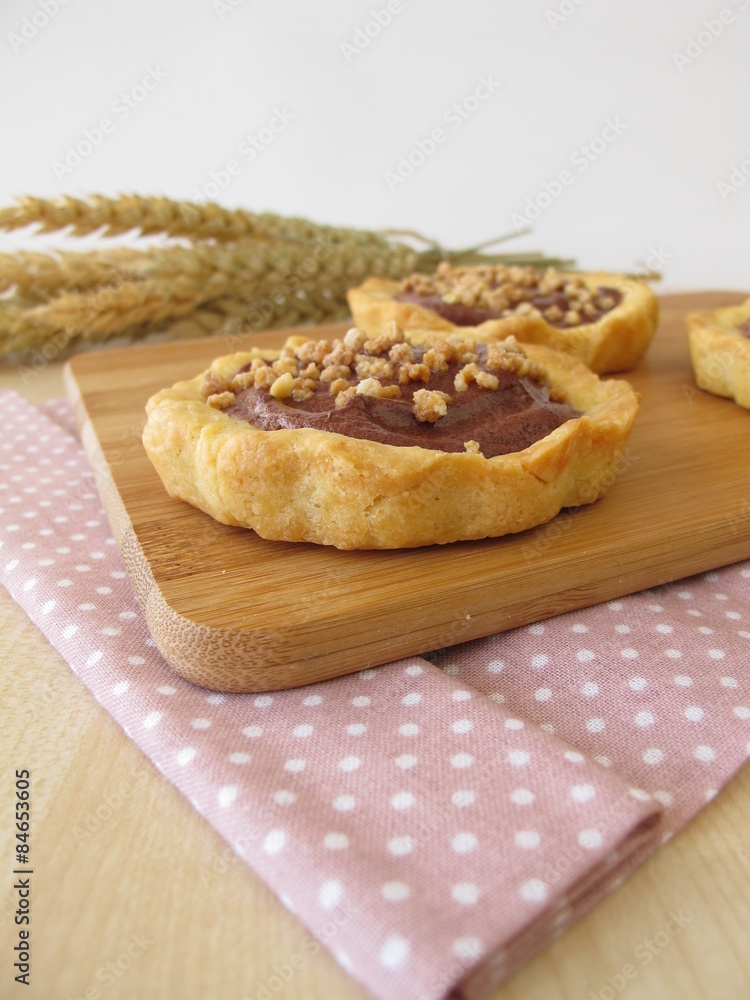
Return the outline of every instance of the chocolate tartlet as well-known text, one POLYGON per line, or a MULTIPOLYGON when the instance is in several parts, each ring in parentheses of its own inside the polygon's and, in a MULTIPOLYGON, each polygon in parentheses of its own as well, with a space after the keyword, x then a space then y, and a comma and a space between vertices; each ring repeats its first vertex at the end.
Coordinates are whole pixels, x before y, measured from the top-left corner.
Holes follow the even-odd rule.
POLYGON ((625 382, 602 382, 577 360, 535 344, 522 348, 513 338, 489 344, 425 334, 413 340, 391 322, 375 338, 356 328, 334 342, 291 337, 280 352, 254 351, 217 358, 206 373, 162 391, 148 401, 144 445, 169 493, 195 505, 223 523, 249 527, 265 538, 326 544, 345 549, 410 547, 519 532, 554 517, 562 507, 593 502, 612 484, 638 407, 638 397, 625 382))
POLYGON ((597 373, 624 371, 634 367, 645 352, 656 328, 658 312, 657 298, 645 282, 607 273, 585 274, 565 274, 551 268, 541 273, 529 267, 488 266, 455 268, 444 261, 433 275, 414 274, 398 283, 373 277, 347 294, 355 324, 368 332, 380 330, 386 321, 396 321, 408 331, 429 330, 442 334, 457 333, 480 342, 492 342, 513 335, 522 343, 539 343, 573 355, 597 373))

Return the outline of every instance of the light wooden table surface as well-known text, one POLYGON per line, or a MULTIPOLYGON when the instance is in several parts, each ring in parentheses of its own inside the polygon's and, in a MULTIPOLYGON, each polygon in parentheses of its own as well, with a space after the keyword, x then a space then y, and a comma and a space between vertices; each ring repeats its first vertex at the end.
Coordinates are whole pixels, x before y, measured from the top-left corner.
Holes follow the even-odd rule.
MULTIPOLYGON (((0 996, 49 1000, 134 998, 264 1000, 364 1000, 367 995, 322 948, 276 993, 263 989, 305 938, 304 928, 129 740, 0 587, 0 751, 3 765, 0 795, 0 996), (15 768, 30 768, 33 778, 32 987, 14 983, 13 946, 18 940, 14 917, 12 812, 15 768), (106 818, 90 836, 77 833, 96 812, 106 818)), ((747 1000, 750 996, 750 770, 748 764, 685 831, 667 844, 617 891, 524 968, 493 1000, 588 1000, 623 996, 629 1000, 747 1000), (671 911, 691 917, 679 934, 666 934, 671 911), (649 961, 640 946, 647 938, 652 942, 649 961), (630 964, 636 976, 625 979, 621 970, 630 964)), ((63 394, 60 364, 51 364, 24 383, 15 369, 0 368, 0 389, 14 388, 36 402, 63 394)))

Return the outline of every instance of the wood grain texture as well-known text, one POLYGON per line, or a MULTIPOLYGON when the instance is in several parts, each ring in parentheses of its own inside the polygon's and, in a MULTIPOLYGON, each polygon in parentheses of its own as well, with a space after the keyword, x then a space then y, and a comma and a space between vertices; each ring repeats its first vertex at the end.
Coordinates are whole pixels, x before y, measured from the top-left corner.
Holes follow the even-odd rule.
MULTIPOLYGON (((213 358, 251 344, 280 345, 287 331, 238 338, 149 345, 75 357, 67 368, 67 382, 100 492, 154 638, 170 665, 189 680, 218 690, 245 691, 292 687, 515 627, 750 557, 750 506, 742 499, 750 476, 750 450, 739 445, 747 433, 747 411, 694 388, 684 320, 688 311, 740 300, 742 295, 707 293, 672 296, 663 301, 660 327, 646 359, 627 378, 642 394, 641 409, 618 477, 604 499, 530 531, 502 538, 401 551, 342 552, 328 547, 267 541, 248 530, 220 525, 205 514, 166 494, 140 443, 146 399, 158 389, 199 373, 213 358)), ((316 327, 316 336, 339 336, 345 326, 316 327)))

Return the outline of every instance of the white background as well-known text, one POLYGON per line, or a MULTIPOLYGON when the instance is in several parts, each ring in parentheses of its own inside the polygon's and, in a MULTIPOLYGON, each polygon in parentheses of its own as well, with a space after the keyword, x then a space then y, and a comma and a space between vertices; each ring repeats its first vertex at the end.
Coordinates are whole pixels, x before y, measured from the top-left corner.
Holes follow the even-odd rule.
MULTIPOLYGON (((385 28, 368 22, 387 2, 228 0, 66 0, 4 0, 0 9, 0 203, 23 194, 44 195, 135 192, 194 199, 233 158, 240 168, 215 199, 226 205, 275 211, 343 225, 416 229, 451 247, 471 245, 514 229, 513 220, 564 169, 573 179, 540 213, 532 232, 508 247, 574 256, 584 269, 633 270, 647 262, 662 267, 665 289, 712 288, 750 289, 750 182, 722 194, 718 187, 742 161, 750 174, 750 0, 526 0, 519 2, 401 0, 385 28), (446 140, 404 181, 387 178, 435 127, 443 127, 446 140), (456 128, 450 109, 473 93, 481 76, 501 83, 456 128), (262 135, 278 110, 288 122, 249 162, 237 150, 247 137, 262 135), (105 117, 114 128, 71 170, 64 158, 105 117), (599 138, 609 118, 623 129, 584 170, 579 149, 599 138), (138 89, 150 68, 165 78, 149 93, 138 89), (704 21, 719 30, 722 9, 733 18, 714 39, 704 21), (122 94, 135 105, 125 116, 122 94)), ((0 237, 0 249, 43 244, 26 233, 0 237)))

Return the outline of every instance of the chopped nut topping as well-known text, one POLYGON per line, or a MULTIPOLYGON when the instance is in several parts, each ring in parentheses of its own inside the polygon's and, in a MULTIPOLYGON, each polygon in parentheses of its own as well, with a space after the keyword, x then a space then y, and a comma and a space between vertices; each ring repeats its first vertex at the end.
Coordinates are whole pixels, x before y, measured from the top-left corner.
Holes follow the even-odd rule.
POLYGON ((294 356, 290 357, 281 357, 271 365, 273 372, 278 376, 285 374, 289 374, 296 375, 298 368, 298 364, 297 360, 294 356))
POLYGON ((389 352, 389 361, 396 363, 411 363, 414 359, 414 351, 407 343, 397 343, 392 346, 389 352))
MULTIPOLYGON (((217 408, 217 426, 231 417, 262 430, 308 428, 302 438, 327 433, 395 446, 396 454, 419 447, 467 456, 467 467, 483 467, 492 456, 522 451, 545 433, 544 427, 557 427, 581 414, 565 404, 565 391, 549 385, 544 367, 531 359, 513 336, 495 343, 474 342, 471 330, 446 336, 424 330, 400 340, 404 332, 394 325, 384 337, 362 335, 359 330, 349 330, 351 347, 339 339, 329 341, 307 341, 295 335, 279 353, 254 352, 236 356, 240 372, 226 367, 227 358, 213 365, 230 376, 221 380, 222 391, 209 394, 208 404, 217 408)), ((195 383, 200 386, 206 381, 202 375, 195 383)), ((528 353, 536 358, 536 349, 528 348, 528 353)))
POLYGON ((424 352, 423 359, 424 362, 432 372, 439 373, 444 373, 448 371, 449 365, 445 355, 437 351, 433 347, 424 352))
POLYGON ((382 333, 382 337, 389 341, 390 345, 394 345, 405 341, 405 332, 401 326, 395 321, 390 321, 385 323, 382 333))
POLYGON ((564 316, 564 322, 569 326, 575 326, 580 325, 581 321, 580 314, 575 310, 568 310, 564 316))
POLYGON ((463 367, 456 375, 454 379, 454 386, 457 391, 462 392, 467 390, 470 382, 474 381, 482 388, 497 390, 499 383, 498 378, 488 372, 482 370, 475 362, 471 362, 463 367))
POLYGON ((298 378, 294 380, 295 385, 292 391, 292 398, 296 401, 305 401, 309 399, 313 396, 315 389, 315 380, 311 379, 306 379, 298 378))
POLYGON ((430 378, 430 369, 425 363, 405 363, 401 365, 399 373, 399 380, 402 384, 406 384, 410 381, 420 381, 428 383, 430 378))
POLYGON ((412 410, 416 419, 420 422, 434 423, 439 419, 447 414, 447 404, 451 401, 451 397, 445 392, 425 389, 419 389, 414 394, 412 402, 412 410))
POLYGON ((311 362, 304 368, 300 369, 299 375, 303 378, 316 380, 320 378, 320 370, 315 362, 311 362))
POLYGON ((346 347, 354 351, 359 351, 363 348, 365 343, 369 338, 367 334, 355 327, 352 327, 344 336, 343 341, 346 347))
POLYGON ((349 366, 353 363, 355 355, 355 351, 346 347, 342 341, 335 341, 332 350, 322 359, 322 367, 328 367, 334 365, 344 365, 349 366))
POLYGON ((498 377, 488 372, 480 370, 478 375, 476 377, 476 382, 483 388, 493 390, 497 390, 499 385, 498 377))
POLYGON ((540 315, 539 310, 534 307, 530 302, 521 302, 516 309, 516 313, 519 315, 540 315))
POLYGON ((254 374, 255 386, 259 388, 271 388, 277 377, 272 368, 266 365, 257 367, 254 374))
MULTIPOLYGON (((337 410, 359 395, 382 399, 399 399, 405 396, 418 423, 434 424, 448 413, 448 406, 455 401, 448 391, 416 387, 414 383, 426 383, 458 367, 453 383, 456 393, 466 392, 473 382, 481 389, 498 391, 501 379, 497 373, 506 372, 547 384, 547 376, 543 366, 529 359, 514 336, 479 347, 458 333, 414 346, 406 341, 400 327, 392 323, 385 335, 370 339, 354 328, 348 332, 350 347, 343 341, 302 341, 283 349, 275 362, 255 358, 240 372, 228 380, 209 372, 203 379, 202 390, 211 389, 207 397, 208 404, 221 410, 235 404, 235 394, 255 387, 269 392, 275 399, 293 404, 306 402, 327 385, 337 410)), ((566 402, 565 391, 552 386, 548 397, 554 402, 566 402)), ((463 443, 466 453, 481 453, 480 445, 473 440, 463 443)))
POLYGON ((498 371, 514 372, 521 377, 528 376, 537 381, 544 383, 547 377, 545 369, 536 362, 532 362, 521 352, 515 339, 507 338, 506 341, 488 345, 487 350, 487 369, 498 371))
POLYGON ((300 361, 308 363, 313 362, 319 366, 323 363, 323 359, 331 351, 331 346, 329 342, 325 340, 315 342, 311 341, 305 342, 297 347, 295 351, 296 356, 300 361))
POLYGON ((255 373, 252 371, 246 371, 244 372, 239 372, 231 379, 231 390, 240 391, 255 385, 255 373))
POLYGON ((200 389, 201 394, 207 399, 211 395, 219 394, 229 389, 230 383, 228 380, 214 372, 208 371, 204 376, 200 389))
POLYGON ((336 408, 342 408, 347 402, 351 398, 357 395, 357 388, 351 385, 349 388, 338 392, 335 398, 335 404, 336 408))
POLYGON ((580 312, 589 320, 616 307, 617 301, 612 295, 601 294, 587 283, 585 279, 576 275, 563 275, 552 267, 539 274, 530 266, 509 266, 502 264, 486 266, 454 267, 444 260, 433 275, 414 274, 403 281, 400 291, 425 296, 440 296, 446 304, 461 304, 472 309, 488 310, 499 315, 542 316, 550 323, 574 324, 563 319, 566 312, 580 312), (552 295, 563 295, 567 301, 567 310, 558 304, 536 307, 533 300, 552 295), (594 309, 586 309, 587 304, 594 309))
POLYGON ((370 357, 366 355, 356 355, 356 372, 359 379, 372 377, 381 378, 389 378, 393 377, 394 371, 393 364, 382 357, 370 357))
POLYGON ((366 378, 358 383, 356 390, 357 394, 370 396, 378 398, 396 398, 401 396, 401 391, 398 385, 383 386, 378 378, 370 377, 372 378, 366 378))
POLYGON ((350 375, 350 368, 346 365, 331 365, 323 369, 323 370, 320 374, 320 380, 326 382, 331 382, 339 379, 343 379, 350 375))
POLYGON ((509 307, 510 303, 507 297, 499 290, 495 291, 489 291, 486 296, 488 307, 491 311, 501 313, 509 307))
POLYGON ((549 390, 549 399, 554 402, 563 403, 568 403, 568 395, 566 390, 563 387, 552 385, 549 390))
POLYGON ((465 364, 475 363, 479 361, 478 354, 471 350, 464 350, 459 353, 459 357, 458 359, 460 363, 465 364))
POLYGON ((364 351, 371 356, 378 356, 383 354, 390 349, 392 345, 388 338, 381 336, 382 337, 368 339, 364 345, 364 351))
POLYGON ((331 394, 335 395, 342 392, 351 387, 351 383, 345 378, 336 378, 330 384, 330 390, 331 394))
POLYGON ((290 371, 287 371, 275 379, 268 390, 272 396, 277 399, 285 399, 292 395, 295 385, 295 380, 290 371))
POLYGON ((206 400, 207 404, 213 408, 220 409, 225 409, 234 404, 235 400, 235 394, 230 391, 224 391, 222 392, 209 395, 206 400))
POLYGON ((379 397, 383 386, 377 378, 373 377, 369 377, 360 381, 356 387, 357 394, 379 397))

